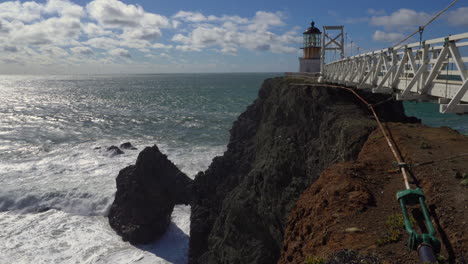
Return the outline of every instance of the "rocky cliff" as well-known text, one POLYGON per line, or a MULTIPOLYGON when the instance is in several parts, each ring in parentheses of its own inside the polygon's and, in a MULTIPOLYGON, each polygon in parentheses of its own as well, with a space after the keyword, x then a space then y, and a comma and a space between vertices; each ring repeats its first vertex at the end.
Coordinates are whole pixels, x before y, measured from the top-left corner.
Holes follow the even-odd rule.
MULTIPOLYGON (((269 264, 294 259, 296 255, 289 257, 289 248, 283 246, 285 229, 288 225, 288 216, 302 193, 317 180, 322 172, 333 164, 357 159, 362 147, 377 126, 368 108, 351 93, 345 90, 305 84, 305 80, 282 78, 267 79, 259 91, 258 98, 234 121, 227 150, 223 156, 215 158, 207 170, 198 174, 193 182, 184 175, 155 147, 143 150, 135 165, 123 169, 117 178, 117 194, 109 216, 110 224, 123 238, 136 243, 153 241, 165 231, 174 203, 190 203, 192 207, 189 249, 189 264, 243 263, 269 264)), ((363 97, 371 103, 378 103, 375 109, 384 122, 410 122, 415 120, 405 117, 402 103, 391 100, 385 95, 362 93, 363 97)), ((373 197, 369 196, 368 203, 373 203, 373 197)), ((347 251, 339 256, 350 256, 347 251)))
MULTIPOLYGON (((276 263, 280 255, 288 214, 298 198, 305 189, 318 178, 321 172, 332 164, 356 159, 365 141, 376 125, 368 109, 348 91, 338 89, 294 84, 302 81, 283 78, 267 79, 259 92, 258 99, 241 114, 231 129, 231 135, 227 150, 223 156, 215 158, 207 171, 197 174, 194 183, 194 197, 192 205, 189 258, 189 263, 209 264, 226 263, 276 263)), ((387 101, 387 96, 367 93, 362 94, 370 103, 385 102, 375 108, 384 121, 407 122, 401 102, 387 101)))

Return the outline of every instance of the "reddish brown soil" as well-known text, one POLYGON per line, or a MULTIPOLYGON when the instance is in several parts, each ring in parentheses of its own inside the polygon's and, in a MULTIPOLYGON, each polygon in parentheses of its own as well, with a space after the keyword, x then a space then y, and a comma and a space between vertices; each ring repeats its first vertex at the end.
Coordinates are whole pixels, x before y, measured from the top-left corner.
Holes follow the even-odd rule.
MULTIPOLYGON (((390 216, 400 212, 400 208, 396 198, 396 191, 404 189, 403 178, 394 165, 394 159, 385 140, 380 131, 376 130, 370 136, 355 162, 335 164, 323 172, 320 178, 304 192, 289 215, 281 257, 278 263, 305 263, 306 259, 313 257, 327 258, 330 254, 342 249, 351 249, 366 253, 376 253, 385 263, 419 263, 416 251, 409 251, 406 246, 407 235, 404 231, 401 241, 378 246, 376 241, 389 230, 385 223, 390 216), (349 228, 355 228, 352 233, 349 228)), ((461 180, 455 177, 456 172, 468 173, 468 155, 410 169, 414 178, 425 192, 427 205, 430 211, 437 234, 442 243, 441 255, 446 258, 448 263, 454 263, 461 260, 461 255, 468 256, 468 188, 461 185, 461 180)), ((468 153, 468 138, 449 128, 432 128, 415 124, 392 124, 386 124, 390 132, 406 162, 413 164, 468 153)), ((416 222, 421 218, 415 215, 416 222)))

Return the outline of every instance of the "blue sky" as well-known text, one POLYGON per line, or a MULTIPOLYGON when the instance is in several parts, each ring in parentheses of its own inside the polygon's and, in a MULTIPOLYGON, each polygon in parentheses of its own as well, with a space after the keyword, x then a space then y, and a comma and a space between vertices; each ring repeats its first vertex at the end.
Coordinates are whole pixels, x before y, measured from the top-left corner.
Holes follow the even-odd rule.
MULTIPOLYGON (((313 19, 319 27, 326 25, 344 25, 348 36, 347 53, 357 53, 356 46, 368 51, 388 47, 416 29, 437 12, 450 4, 453 0, 372 1, 368 0, 340 1, 336 0, 320 1, 289 1, 277 0, 267 1, 245 0, 229 1, 201 0, 197 1, 165 0, 126 1, 112 0, 74 1, 63 0, 31 1, 0 1, 0 72, 7 74, 139 73, 192 72, 266 72, 297 71, 302 33, 313 19), (350 44, 353 40, 353 51, 350 44)), ((448 12, 425 30, 424 35, 426 39, 468 32, 468 0, 460 0, 448 12)))

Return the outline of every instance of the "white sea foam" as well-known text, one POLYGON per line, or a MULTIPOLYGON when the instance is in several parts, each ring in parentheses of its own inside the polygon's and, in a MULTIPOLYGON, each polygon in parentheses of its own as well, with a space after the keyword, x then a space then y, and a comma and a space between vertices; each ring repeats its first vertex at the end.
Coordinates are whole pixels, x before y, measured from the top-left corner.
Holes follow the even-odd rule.
POLYGON ((116 177, 121 169, 135 162, 138 154, 144 147, 155 144, 184 172, 191 178, 199 171, 204 171, 215 156, 222 154, 228 137, 227 132, 235 118, 254 97, 261 81, 268 75, 235 74, 231 75, 168 75, 58 76, 1 76, 0 84, 0 263, 186 263, 190 207, 177 206, 173 214, 173 223, 162 240, 149 246, 135 247, 123 242, 108 225, 105 215, 114 198, 116 177), (124 155, 113 155, 105 151, 107 147, 130 141, 139 150, 124 150, 124 155))
MULTIPOLYGON (((0 211, 9 211, 13 210, 25 213, 36 212, 48 209, 55 209, 78 215, 104 215, 107 209, 112 202, 115 191, 115 179, 120 169, 135 163, 138 153, 146 146, 153 145, 148 142, 143 143, 136 140, 132 143, 139 147, 139 150, 126 150, 124 155, 112 155, 105 150, 112 142, 90 143, 53 150, 36 158, 19 162, 8 162, 0 164, 0 171, 6 172, 0 178, 0 211), (103 147, 96 149, 96 145, 103 147)), ((183 148, 171 147, 161 142, 158 147, 183 171, 191 178, 199 171, 205 170, 213 157, 222 153, 223 147, 194 147, 183 148)))
POLYGON ((164 236, 158 241, 152 244, 136 247, 122 241, 108 225, 107 218, 100 216, 77 216, 53 209, 45 212, 33 214, 18 214, 14 212, 0 212, 0 263, 28 264, 33 263, 37 264, 62 263, 150 263, 173 263, 182 264, 187 262, 187 253, 189 228, 190 206, 176 206, 172 216, 172 223, 164 236))
POLYGON ((77 146, 58 149, 54 148, 48 152, 38 151, 40 156, 19 163, 9 162, 0 164, 0 171, 8 172, 0 177, 0 263, 175 263, 184 264, 187 260, 188 239, 190 220, 190 206, 176 206, 172 215, 172 222, 167 232, 161 240, 153 244, 137 247, 124 242, 109 226, 105 216, 113 200, 115 191, 115 179, 120 169, 135 162, 138 154, 144 147, 156 144, 179 168, 192 178, 198 171, 205 170, 213 157, 222 154, 223 147, 192 147, 182 148, 159 142, 135 140, 131 141, 139 150, 124 150, 126 154, 113 156, 106 152, 106 147, 112 144, 116 145, 124 139, 116 142, 103 141, 95 143, 84 143, 77 146))

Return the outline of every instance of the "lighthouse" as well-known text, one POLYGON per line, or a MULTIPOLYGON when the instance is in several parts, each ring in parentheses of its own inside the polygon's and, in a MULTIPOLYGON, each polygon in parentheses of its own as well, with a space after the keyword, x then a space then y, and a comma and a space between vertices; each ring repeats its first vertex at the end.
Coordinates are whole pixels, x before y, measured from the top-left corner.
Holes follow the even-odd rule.
POLYGON ((320 72, 321 43, 322 33, 319 29, 315 27, 314 21, 312 21, 310 26, 303 34, 303 47, 300 49, 303 49, 303 57, 299 57, 300 66, 299 71, 304 72, 313 73, 320 72))

